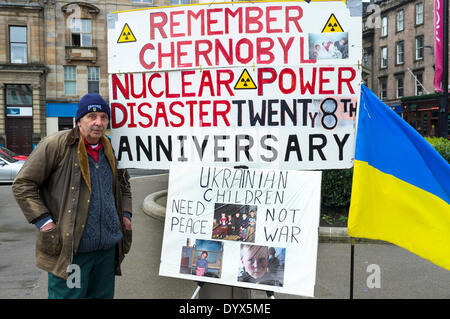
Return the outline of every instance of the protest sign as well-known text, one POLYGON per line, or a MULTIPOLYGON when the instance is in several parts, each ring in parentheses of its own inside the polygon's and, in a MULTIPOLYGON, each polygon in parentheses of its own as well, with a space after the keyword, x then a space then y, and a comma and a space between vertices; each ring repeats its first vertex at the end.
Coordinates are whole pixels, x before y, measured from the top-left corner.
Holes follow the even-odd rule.
POLYGON ((318 238, 321 171, 302 171, 239 169, 205 166, 175 165, 170 168, 169 184, 160 269, 159 275, 186 279, 308 296, 314 296, 318 238))
POLYGON ((352 15, 345 1, 298 2, 292 1, 280 2, 262 1, 222 2, 184 6, 156 7, 140 10, 121 11, 108 16, 108 72, 112 74, 184 69, 253 66, 276 66, 306 64, 324 64, 317 55, 334 57, 333 64, 357 64, 361 54, 361 15, 352 15), (309 43, 310 35, 322 35, 313 45, 309 43), (335 38, 329 39, 330 34, 335 38))
POLYGON ((346 168, 353 166, 356 115, 358 107, 360 76, 358 65, 361 59, 361 17, 351 15, 344 1, 322 2, 243 2, 157 8, 112 14, 108 21, 108 64, 110 76, 110 102, 112 114, 111 139, 121 167, 166 169, 173 163, 194 163, 208 165, 234 166, 244 164, 252 168, 264 167, 284 169, 313 169, 346 168))

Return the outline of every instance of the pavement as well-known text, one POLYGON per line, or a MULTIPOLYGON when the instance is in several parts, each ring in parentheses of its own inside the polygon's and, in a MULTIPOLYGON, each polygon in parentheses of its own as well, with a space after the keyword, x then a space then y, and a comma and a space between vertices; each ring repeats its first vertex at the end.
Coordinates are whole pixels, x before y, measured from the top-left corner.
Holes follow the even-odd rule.
MULTIPOLYGON (((450 299, 450 276, 449 272, 399 247, 384 242, 368 241, 360 241, 355 244, 355 253, 353 295, 354 299, 401 299, 405 298, 430 299, 450 299), (380 280, 373 282, 374 275, 378 275, 380 280)), ((194 281, 158 276, 163 232, 163 220, 149 215, 144 209, 144 203, 149 195, 167 189, 168 174, 157 175, 131 178, 133 198, 133 242, 131 250, 122 264, 123 275, 116 278, 115 299, 190 299, 198 285, 194 281)), ((350 290, 350 248, 349 239, 345 228, 331 227, 319 228, 319 241, 315 295, 315 299, 348 299, 350 290)), ((206 284, 198 296, 202 299, 213 298, 250 298, 254 299, 267 298, 265 291, 249 290, 227 286, 206 284), (210 291, 215 291, 215 296, 208 295, 210 291)), ((38 299, 47 299, 47 273, 39 270, 40 274, 34 284, 24 296, 17 295, 13 298, 38 299)), ((296 299, 305 297, 276 293, 275 299, 296 299)))

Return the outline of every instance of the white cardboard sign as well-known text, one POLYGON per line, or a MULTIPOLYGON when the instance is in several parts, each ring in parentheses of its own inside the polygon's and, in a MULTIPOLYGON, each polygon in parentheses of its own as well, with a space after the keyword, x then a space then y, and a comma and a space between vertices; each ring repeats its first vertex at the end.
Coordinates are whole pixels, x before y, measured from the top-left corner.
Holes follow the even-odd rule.
POLYGON ((313 296, 316 272, 320 199, 321 171, 288 171, 276 170, 236 169, 224 167, 177 165, 170 168, 169 184, 160 269, 159 275, 165 276, 307 296, 313 296))
POLYGON ((166 169, 173 163, 184 163, 227 166, 246 165, 254 168, 265 167, 283 169, 332 169, 352 167, 354 158, 355 124, 359 100, 360 75, 358 64, 361 60, 361 17, 352 16, 343 1, 314 2, 290 2, 232 2, 158 8, 116 13, 110 17, 108 32, 108 55, 110 78, 110 102, 112 113, 111 139, 121 167, 166 169))
POLYGON ((167 70, 245 66, 278 66, 311 63, 312 59, 317 59, 317 64, 327 64, 333 59, 333 65, 353 63, 355 66, 361 58, 361 16, 352 16, 345 1, 322 1, 310 2, 280 1, 222 2, 184 6, 156 7, 140 10, 123 11, 111 14, 108 18, 108 73, 149 72, 167 70), (344 51, 341 46, 347 46, 344 51))

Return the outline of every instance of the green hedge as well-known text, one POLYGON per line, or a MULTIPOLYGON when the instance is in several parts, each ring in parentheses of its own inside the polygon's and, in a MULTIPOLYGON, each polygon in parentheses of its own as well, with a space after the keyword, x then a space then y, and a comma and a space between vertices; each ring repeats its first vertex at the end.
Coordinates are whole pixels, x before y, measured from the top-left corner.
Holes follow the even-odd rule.
POLYGON ((450 140, 446 139, 442 137, 425 137, 426 140, 441 154, 446 161, 450 163, 450 140))
MULTIPOLYGON (((322 175, 321 202, 322 206, 340 208, 348 208, 350 203, 352 182, 353 169, 344 169, 340 170, 323 170, 322 175)), ((450 163, 450 140, 443 138, 429 137, 424 138, 450 163)))
POLYGON ((321 201, 322 205, 329 207, 337 207, 341 208, 348 207, 350 203, 351 190, 352 184, 353 169, 337 169, 335 170, 324 170, 322 174, 321 201))

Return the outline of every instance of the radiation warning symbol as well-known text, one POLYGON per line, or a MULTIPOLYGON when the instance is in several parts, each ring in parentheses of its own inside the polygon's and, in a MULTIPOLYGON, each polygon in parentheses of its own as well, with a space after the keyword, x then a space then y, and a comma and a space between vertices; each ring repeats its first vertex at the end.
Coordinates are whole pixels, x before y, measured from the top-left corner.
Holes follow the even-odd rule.
POLYGON ((331 15, 329 18, 322 31, 322 33, 337 32, 344 32, 341 26, 334 15, 335 14, 331 14, 331 15))
POLYGON ((243 71, 235 85, 234 89, 255 89, 257 88, 253 80, 250 75, 246 69, 243 70, 245 71, 243 71))
POLYGON ((125 23, 124 27, 117 42, 117 43, 134 42, 136 41, 136 39, 132 32, 127 23, 125 23))

